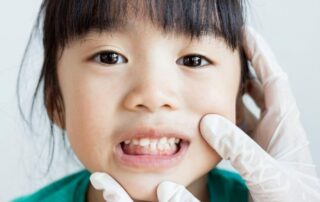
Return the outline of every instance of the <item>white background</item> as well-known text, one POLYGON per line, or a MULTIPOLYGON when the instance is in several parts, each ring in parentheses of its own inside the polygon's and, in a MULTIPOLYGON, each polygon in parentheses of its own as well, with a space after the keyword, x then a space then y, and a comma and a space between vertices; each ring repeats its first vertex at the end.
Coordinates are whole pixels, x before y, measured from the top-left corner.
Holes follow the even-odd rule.
MULTIPOLYGON (((251 5, 249 9, 252 14, 251 23, 267 40, 277 56, 279 62, 288 74, 294 94, 301 112, 301 117, 310 140, 312 153, 319 174, 320 157, 319 153, 320 137, 320 121, 318 117, 320 113, 320 41, 320 0, 251 0, 251 5)), ((75 170, 78 166, 70 166, 63 170, 58 163, 48 178, 30 178, 26 172, 32 163, 30 159, 34 156, 32 142, 30 137, 19 121, 16 104, 16 97, 14 93, 18 68, 21 59, 36 15, 41 2, 40 0, 27 1, 7 0, 0 0, 0 166, 0 201, 7 201, 12 198, 32 191, 55 179, 75 170), (26 143, 26 139, 31 140, 26 143)))

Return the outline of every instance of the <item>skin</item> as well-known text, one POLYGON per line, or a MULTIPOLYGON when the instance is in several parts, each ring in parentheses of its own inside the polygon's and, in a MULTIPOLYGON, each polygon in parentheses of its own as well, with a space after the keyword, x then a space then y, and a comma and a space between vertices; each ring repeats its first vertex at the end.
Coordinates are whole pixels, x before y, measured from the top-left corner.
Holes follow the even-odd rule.
MULTIPOLYGON (((236 107, 240 78, 240 62, 238 50, 232 51, 223 40, 212 36, 205 36, 199 41, 191 41, 183 36, 165 35, 154 26, 147 22, 130 21, 127 29, 117 32, 99 34, 95 32, 88 33, 85 37, 72 41, 64 50, 58 65, 58 76, 65 107, 66 129, 71 146, 79 159, 87 169, 93 172, 107 172, 116 179, 135 201, 156 201, 156 187, 162 180, 169 180, 184 185, 194 195, 202 201, 207 201, 208 195, 206 188, 207 173, 220 162, 221 158, 205 141, 202 137, 199 130, 199 123, 204 114, 213 113, 222 115, 236 123, 236 107), (165 127, 179 130, 187 134, 191 141, 188 150, 180 163, 173 168, 164 170, 154 169, 137 169, 124 166, 116 161, 114 155, 114 149, 119 140, 119 136, 124 130, 129 131, 141 126, 147 126, 157 128, 165 127), (89 57, 102 50, 111 50, 123 56, 127 61, 120 60, 118 64, 104 64, 89 57), (192 54, 199 54, 209 59, 208 64, 199 68, 175 63, 182 58, 192 54)), ((87 201, 103 201, 102 192, 94 189, 90 183, 87 194, 87 201)))

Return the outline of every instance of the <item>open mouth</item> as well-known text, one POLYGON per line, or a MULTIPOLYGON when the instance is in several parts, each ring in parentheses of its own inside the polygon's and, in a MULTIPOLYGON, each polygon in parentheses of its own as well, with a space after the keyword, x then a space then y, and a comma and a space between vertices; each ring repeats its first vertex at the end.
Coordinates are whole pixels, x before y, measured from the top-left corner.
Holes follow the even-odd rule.
POLYGON ((162 169, 172 167, 178 164, 181 160, 187 150, 189 145, 189 141, 185 140, 175 137, 147 138, 143 137, 145 138, 141 138, 126 140, 122 142, 116 146, 116 156, 119 161, 123 164, 130 167, 142 168, 147 169, 145 168, 162 169))
POLYGON ((160 138, 152 138, 154 139, 148 138, 143 138, 139 139, 127 140, 121 143, 121 147, 124 153, 130 155, 172 155, 178 152, 181 147, 181 144, 182 140, 178 138, 173 137, 167 138, 168 137, 164 137, 160 138))

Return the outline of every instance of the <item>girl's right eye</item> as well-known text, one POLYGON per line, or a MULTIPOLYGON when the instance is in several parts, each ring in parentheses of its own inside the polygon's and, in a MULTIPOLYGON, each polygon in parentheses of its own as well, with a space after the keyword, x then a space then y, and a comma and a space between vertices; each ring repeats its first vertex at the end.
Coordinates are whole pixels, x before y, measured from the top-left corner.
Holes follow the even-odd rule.
POLYGON ((113 51, 103 51, 98 53, 93 56, 93 60, 99 63, 104 64, 108 64, 108 65, 121 63, 122 62, 127 62, 127 59, 125 58, 121 55, 113 51))

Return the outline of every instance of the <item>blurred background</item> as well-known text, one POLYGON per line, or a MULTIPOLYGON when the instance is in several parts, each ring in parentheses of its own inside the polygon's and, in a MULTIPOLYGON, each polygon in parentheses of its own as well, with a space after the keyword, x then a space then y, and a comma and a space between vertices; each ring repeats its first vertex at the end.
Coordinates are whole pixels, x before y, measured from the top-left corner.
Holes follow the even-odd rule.
MULTIPOLYGON (((13 198, 33 191, 56 179, 81 168, 76 159, 65 164, 64 151, 58 147, 54 149, 56 157, 53 161, 52 170, 45 178, 43 175, 48 162, 47 149, 50 145, 42 138, 47 136, 48 130, 41 129, 42 125, 39 121, 38 133, 31 136, 23 124, 17 110, 17 99, 15 92, 18 70, 32 27, 42 0, 25 1, 11 0, 0 0, 0 98, 0 161, 1 165, 0 172, 0 201, 7 201, 13 198)), ((301 113, 301 118, 307 132, 310 141, 312 154, 319 174, 320 158, 320 146, 320 121, 318 117, 320 113, 320 38, 320 11, 320 0, 250 0, 248 11, 248 22, 263 35, 274 51, 277 59, 289 76, 291 86, 301 113)), ((37 73, 30 72, 31 76, 37 77, 37 73)), ((221 166, 229 167, 228 163, 224 162, 221 166)), ((31 92, 25 92, 31 96, 31 92)), ((62 140, 57 140, 57 144, 62 140)))

